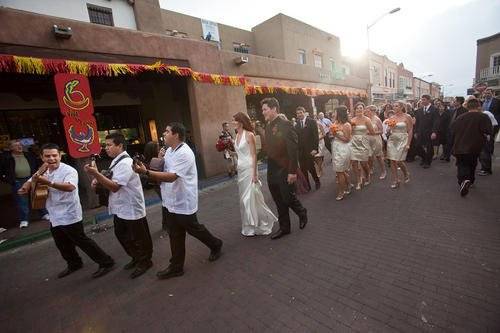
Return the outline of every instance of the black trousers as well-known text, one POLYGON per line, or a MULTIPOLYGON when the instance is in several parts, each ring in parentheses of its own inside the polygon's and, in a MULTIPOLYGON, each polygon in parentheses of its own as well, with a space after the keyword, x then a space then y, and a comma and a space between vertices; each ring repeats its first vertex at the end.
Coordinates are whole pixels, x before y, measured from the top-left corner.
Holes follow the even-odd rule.
POLYGON ((277 207, 278 213, 278 217, 280 229, 285 232, 290 232, 291 228, 290 224, 290 220, 289 209, 291 209, 299 216, 306 214, 306 210, 297 198, 295 192, 295 184, 288 184, 286 179, 283 179, 277 182, 273 182, 272 180, 268 179, 268 186, 273 199, 277 207))
POLYGON ((145 267, 150 265, 153 251, 152 241, 147 221, 145 217, 137 220, 128 220, 122 219, 115 215, 114 218, 114 229, 115 235, 127 254, 136 262, 138 268, 145 267))
POLYGON ((324 140, 325 146, 330 153, 330 155, 332 151, 331 149, 331 145, 332 139, 329 135, 325 135, 324 138, 324 140))
POLYGON ((185 244, 186 232, 200 241, 212 250, 217 250, 222 245, 222 241, 211 234, 206 227, 198 222, 196 213, 189 215, 178 214, 169 212, 165 207, 161 207, 165 212, 164 216, 165 218, 170 241, 171 254, 170 267, 175 270, 183 270, 185 259, 185 244))
POLYGON ((75 248, 78 247, 91 258, 94 262, 98 263, 100 267, 107 267, 113 265, 114 263, 113 259, 107 254, 91 239, 84 233, 83 223, 81 221, 70 225, 57 226, 50 229, 56 245, 62 256, 66 261, 69 268, 77 268, 81 267, 83 263, 81 258, 75 248))
POLYGON ((464 180, 468 180, 473 184, 475 180, 475 171, 477 166, 478 160, 478 154, 458 154, 460 155, 455 155, 456 159, 457 173, 457 178, 459 186, 464 180))
POLYGON ((449 130, 447 136, 447 141, 445 146, 444 147, 443 151, 443 155, 445 159, 449 160, 451 156, 451 153, 453 145, 453 135, 451 134, 451 130, 449 130))
POLYGON ((424 165, 428 165, 430 166, 432 162, 434 153, 434 149, 433 147, 434 145, 432 140, 427 140, 425 141, 419 141, 417 149, 417 154, 422 157, 422 161, 424 165))
POLYGON ((492 136, 485 144, 479 156, 479 161, 481 165, 481 170, 485 171, 489 173, 492 173, 492 155, 494 151, 494 137, 492 136))
POLYGON ((302 154, 299 158, 299 162, 300 168, 306 179, 309 188, 311 188, 309 178, 309 173, 310 173, 315 183, 319 183, 320 181, 318 175, 317 177, 316 169, 314 165, 314 158, 312 155, 308 154, 302 154))

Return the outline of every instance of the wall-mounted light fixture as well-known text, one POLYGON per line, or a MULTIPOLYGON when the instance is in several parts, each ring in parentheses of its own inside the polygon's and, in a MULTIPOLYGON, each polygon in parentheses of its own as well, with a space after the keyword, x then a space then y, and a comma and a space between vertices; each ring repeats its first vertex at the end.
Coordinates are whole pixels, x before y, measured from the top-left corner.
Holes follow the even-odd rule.
POLYGON ((67 39, 71 38, 72 34, 72 30, 71 27, 64 27, 56 25, 53 26, 53 31, 56 38, 67 39))

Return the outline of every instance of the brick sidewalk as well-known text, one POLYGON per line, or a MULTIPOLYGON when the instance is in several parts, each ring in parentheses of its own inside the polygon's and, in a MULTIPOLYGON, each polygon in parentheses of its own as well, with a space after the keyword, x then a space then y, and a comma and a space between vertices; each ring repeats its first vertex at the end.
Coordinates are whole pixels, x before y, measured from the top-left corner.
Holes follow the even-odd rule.
MULTIPOLYGON (((159 206, 149 207, 148 214, 154 241, 154 268, 145 275, 133 281, 120 267, 128 261, 111 230, 92 237, 117 260, 118 268, 105 277, 95 280, 89 278, 96 266, 84 255, 85 269, 59 281, 55 276, 65 266, 51 239, 0 254, 0 316, 2 332, 63 332, 260 331, 427 331, 498 332, 500 328, 500 166, 497 158, 493 177, 480 177, 468 197, 460 198, 457 190, 454 165, 436 162, 429 170, 420 169, 416 163, 410 164, 412 182, 396 190, 389 189, 389 181, 378 181, 340 203, 335 201, 333 173, 329 164, 321 190, 300 197, 309 212, 310 222, 304 230, 298 230, 298 222, 294 215, 292 235, 273 241, 266 237, 244 238, 241 234, 236 183, 204 194, 200 198, 200 221, 225 241, 223 257, 216 263, 208 263, 208 248, 189 237, 184 277, 163 281, 157 280, 154 273, 168 264, 169 246, 161 231, 159 206)), ((265 194, 270 206, 275 210, 266 188, 265 194)))

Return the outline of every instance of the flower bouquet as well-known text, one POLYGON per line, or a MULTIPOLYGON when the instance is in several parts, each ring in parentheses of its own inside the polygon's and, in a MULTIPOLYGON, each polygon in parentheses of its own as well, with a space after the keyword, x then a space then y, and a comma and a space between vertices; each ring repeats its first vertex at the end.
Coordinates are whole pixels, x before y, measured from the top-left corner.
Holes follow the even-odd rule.
POLYGON ((397 123, 395 119, 390 118, 390 119, 387 120, 387 124, 390 128, 394 128, 396 126, 396 122, 397 123))
POLYGON ((341 125, 337 123, 333 123, 330 127, 330 132, 331 132, 333 136, 335 136, 337 132, 341 130, 341 125))
POLYGON ((232 150, 234 149, 233 146, 231 139, 228 137, 221 137, 217 140, 216 145, 216 149, 218 152, 222 152, 226 150, 232 150))

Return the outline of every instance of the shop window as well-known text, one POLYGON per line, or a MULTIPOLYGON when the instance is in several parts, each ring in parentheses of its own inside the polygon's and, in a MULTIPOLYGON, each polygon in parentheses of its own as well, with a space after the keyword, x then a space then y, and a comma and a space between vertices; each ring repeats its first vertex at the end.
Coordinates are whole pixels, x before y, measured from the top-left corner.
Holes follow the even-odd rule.
POLYGON ((233 42, 233 48, 234 52, 243 53, 248 54, 250 50, 250 46, 244 43, 233 42))
POLYGON ((319 54, 314 54, 314 66, 318 68, 322 68, 322 56, 319 54))
POLYGON ((87 7, 89 15, 90 22, 92 23, 110 26, 114 26, 112 10, 111 8, 103 7, 90 4, 87 4, 87 7))
POLYGON ((333 72, 335 72, 336 68, 336 65, 334 60, 332 59, 334 58, 330 58, 330 70, 333 72))
POLYGON ((496 55, 492 57, 492 67, 495 67, 500 66, 500 55, 496 55))
POLYGON ((306 64, 306 54, 305 50, 299 49, 298 52, 298 56, 299 64, 306 64))

